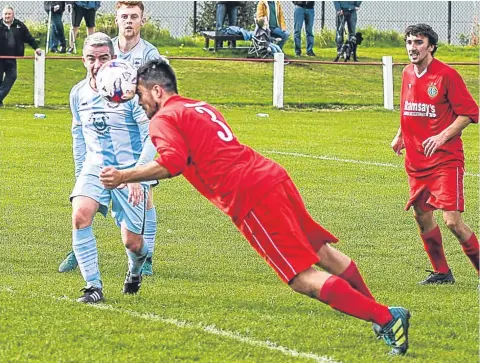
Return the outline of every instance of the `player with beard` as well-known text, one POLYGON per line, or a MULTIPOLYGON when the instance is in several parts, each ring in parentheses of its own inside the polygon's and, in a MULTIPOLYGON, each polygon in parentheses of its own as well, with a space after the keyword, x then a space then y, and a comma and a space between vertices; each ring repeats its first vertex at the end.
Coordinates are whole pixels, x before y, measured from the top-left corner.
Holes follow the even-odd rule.
POLYGON ((400 127, 391 144, 394 151, 399 156, 405 148, 405 165, 410 187, 410 196, 406 206, 406 210, 413 206, 414 214, 426 252, 434 269, 420 284, 442 284, 455 282, 452 272, 446 260, 442 242, 442 237, 433 212, 438 209, 443 210, 443 221, 458 240, 464 252, 472 263, 478 274, 479 266, 479 244, 475 233, 464 222, 461 214, 465 208, 463 184, 464 180, 464 154, 461 136, 463 130, 472 123, 479 123, 479 109, 458 72, 449 66, 433 57, 437 49, 438 36, 428 24, 410 25, 405 32, 406 49, 411 63, 403 71, 400 106, 401 114, 400 127))
POLYGON ((207 103, 178 96, 176 79, 173 69, 162 60, 149 62, 138 70, 137 91, 140 103, 151 120, 150 137, 159 155, 157 159, 142 166, 121 170, 112 166, 102 169, 100 180, 106 188, 115 188, 125 182, 156 180, 183 175, 197 190, 231 218, 233 222, 257 252, 272 268, 283 282, 287 283, 294 291, 312 297, 342 312, 377 325, 379 334, 392 349, 391 355, 404 355, 408 348, 409 311, 400 307, 388 307, 376 302, 364 281, 354 261, 330 245, 339 240, 321 226, 310 216, 296 187, 284 168, 238 141, 220 112, 207 103), (312 266, 322 267, 325 271, 318 270, 312 266))

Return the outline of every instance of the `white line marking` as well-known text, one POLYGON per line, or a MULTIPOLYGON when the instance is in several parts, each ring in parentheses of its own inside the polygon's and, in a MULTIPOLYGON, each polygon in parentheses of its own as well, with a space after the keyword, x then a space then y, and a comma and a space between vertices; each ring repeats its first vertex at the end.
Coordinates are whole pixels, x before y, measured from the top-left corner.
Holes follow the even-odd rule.
MULTIPOLYGON (((378 162, 357 160, 351 159, 344 159, 336 157, 326 156, 313 155, 294 152, 286 152, 271 150, 263 150, 260 152, 267 154, 273 154, 289 156, 306 158, 322 160, 330 161, 334 161, 346 163, 350 163, 375 166, 396 168, 399 169, 399 168, 404 169, 403 165, 399 165, 390 163, 384 163, 378 162)), ((466 172, 465 175, 468 176, 480 177, 480 174, 466 172)))
MULTIPOLYGON (((300 352, 290 348, 278 345, 277 343, 266 340, 266 341, 257 340, 241 335, 237 332, 234 332, 218 328, 214 325, 207 325, 200 323, 194 323, 186 321, 162 317, 153 313, 141 313, 136 311, 114 307, 113 305, 103 304, 88 304, 88 306, 96 309, 105 310, 126 314, 136 318, 159 322, 176 326, 175 327, 199 330, 215 335, 231 339, 254 346, 261 347, 280 352, 289 356, 313 360, 319 363, 341 363, 326 356, 321 356, 311 353, 300 352)), ((65 300, 76 304, 75 300, 65 297, 60 298, 51 296, 58 300, 65 300)))
MULTIPOLYGON (((318 363, 342 363, 326 356, 321 356, 311 353, 306 353, 282 346, 268 340, 264 341, 256 340, 242 335, 238 333, 218 328, 214 325, 207 325, 200 323, 196 323, 170 318, 165 318, 153 313, 141 313, 136 311, 115 307, 111 305, 100 303, 102 304, 86 304, 87 306, 98 309, 111 311, 126 314, 136 318, 140 318, 146 320, 159 322, 176 326, 175 327, 199 330, 215 335, 232 339, 250 345, 269 349, 274 351, 278 351, 288 356, 313 360, 318 363)), ((75 304, 79 304, 73 299, 64 296, 60 297, 51 295, 49 297, 59 301, 66 301, 75 304)), ((15 290, 8 286, 0 286, 0 292, 6 292, 12 294, 16 294, 15 290)))

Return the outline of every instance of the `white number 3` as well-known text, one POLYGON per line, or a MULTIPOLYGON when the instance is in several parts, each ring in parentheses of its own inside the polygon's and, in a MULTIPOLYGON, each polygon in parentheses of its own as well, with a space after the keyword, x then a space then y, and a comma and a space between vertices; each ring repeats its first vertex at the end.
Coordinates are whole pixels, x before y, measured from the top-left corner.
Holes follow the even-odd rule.
POLYGON ((204 107, 205 103, 203 102, 198 102, 200 103, 192 104, 185 104, 185 107, 192 108, 194 108, 196 112, 200 113, 201 114, 207 113, 210 117, 211 121, 212 121, 217 124, 221 127, 223 131, 218 131, 217 134, 220 139, 226 142, 232 141, 234 137, 231 131, 222 121, 218 120, 215 114, 210 110, 204 107))

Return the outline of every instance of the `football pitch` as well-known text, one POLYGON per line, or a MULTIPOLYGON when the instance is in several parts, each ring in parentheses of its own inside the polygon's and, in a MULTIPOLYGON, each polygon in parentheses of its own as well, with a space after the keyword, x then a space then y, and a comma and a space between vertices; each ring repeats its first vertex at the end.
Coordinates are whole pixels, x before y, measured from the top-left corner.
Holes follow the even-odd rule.
MULTIPOLYGON (((353 105, 331 109, 291 107, 282 112, 255 100, 255 89, 262 93, 260 99, 269 101, 261 87, 251 86, 252 95, 238 94, 238 104, 223 102, 222 93, 212 88, 204 99, 212 98, 240 140, 283 165, 290 173, 313 217, 340 239, 337 247, 355 260, 376 298, 386 305, 407 307, 411 311, 410 348, 406 357, 388 358, 388 346, 375 338, 370 324, 339 313, 316 301, 294 293, 282 283, 225 216, 199 194, 181 177, 161 182, 155 189, 158 227, 153 276, 145 278, 140 293, 134 297, 121 294, 127 262, 119 231, 111 218, 95 217, 94 225, 106 301, 96 306, 83 305, 75 302, 84 283, 78 269, 65 275, 57 272, 58 265, 71 247, 71 208, 68 197, 75 183, 70 134, 71 116, 66 106, 73 78, 81 79, 85 72, 77 65, 70 70, 72 77, 50 78, 50 104, 59 105, 42 111, 48 117, 34 120, 35 109, 10 107, 0 110, 0 362, 377 362, 397 361, 426 363, 478 362, 478 278, 456 240, 436 214, 444 239, 445 251, 458 283, 446 286, 418 286, 430 266, 411 213, 403 210, 408 194, 403 158, 394 155, 390 143, 398 127, 399 111, 386 111, 377 106, 378 84, 371 93, 355 88, 355 94, 365 94, 367 107, 353 105), (257 113, 269 113, 269 118, 256 117, 257 113)), ((479 129, 471 124, 463 134, 466 162, 465 190, 466 206, 465 221, 479 234, 479 129)), ((188 96, 202 98, 203 83, 199 82, 187 89, 188 96)), ((221 75, 203 80, 210 86, 221 83, 221 75)), ((185 68, 179 76, 180 90, 187 84, 185 68)), ((29 80, 19 84, 14 97, 22 102, 21 88, 29 80)), ((191 70, 194 77, 199 66, 194 65, 191 70)), ((259 71, 253 77, 268 77, 259 71)))

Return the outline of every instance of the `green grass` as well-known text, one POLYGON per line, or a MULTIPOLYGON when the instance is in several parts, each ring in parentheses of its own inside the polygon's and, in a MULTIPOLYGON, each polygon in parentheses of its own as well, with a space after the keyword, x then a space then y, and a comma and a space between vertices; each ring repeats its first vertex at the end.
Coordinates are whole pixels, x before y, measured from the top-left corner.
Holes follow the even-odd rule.
MULTIPOLYGON (((155 361, 220 362, 298 362, 313 360, 254 345, 269 341, 298 352, 330 357, 341 362, 386 362, 387 347, 375 340, 370 325, 340 314, 317 302, 291 292, 253 251, 225 216, 203 199, 181 178, 165 181, 155 191, 159 225, 155 258, 155 276, 146 279, 140 295, 127 298, 120 293, 127 265, 118 230, 110 219, 96 218, 94 227, 99 246, 101 268, 108 308, 103 310, 73 303, 84 283, 78 271, 61 275, 55 271, 71 243, 69 193, 73 186, 69 112, 65 110, 46 110, 47 119, 33 119, 34 109, 5 109, 0 116, 0 254, 0 326, 0 361, 67 362, 155 361), (245 342, 208 332, 208 326, 246 338, 245 342)), ((222 111, 241 140, 283 164, 296 182, 312 215, 342 240, 338 247, 355 259, 377 298, 387 304, 406 306, 412 310, 411 349, 404 362, 474 362, 477 358, 478 324, 477 281, 474 272, 453 236, 442 225, 447 255, 458 281, 455 286, 421 287, 415 283, 423 277, 428 264, 411 213, 402 211, 408 193, 402 162, 388 147, 397 127, 398 113, 367 109, 341 112, 283 111, 268 110, 270 118, 258 118, 254 115, 266 109, 261 107, 222 107, 222 111), (393 164, 396 168, 314 158, 319 156, 393 164)), ((478 227, 478 176, 467 176, 465 182, 467 209, 464 220, 473 227, 478 227)), ((478 129, 471 125, 464 134, 468 172, 478 174, 478 129)))
MULTIPOLYGON (((133 297, 122 296, 121 289, 126 268, 126 258, 119 234, 111 218, 96 217, 94 224, 100 255, 100 264, 107 300, 102 309, 74 303, 84 282, 78 272, 60 274, 55 271, 71 244, 71 208, 68 198, 74 184, 70 130, 71 116, 67 107, 69 89, 86 74, 79 60, 47 61, 47 108, 39 111, 30 107, 33 99, 31 61, 19 61, 19 78, 0 116, 0 362, 174 362, 305 362, 326 356, 341 362, 388 362, 386 345, 374 339, 370 325, 336 312, 314 300, 296 294, 279 281, 228 220, 181 178, 164 181, 154 190, 159 220, 153 277, 145 279, 140 295, 133 297), (45 112, 47 119, 33 119, 34 112, 45 112), (290 350, 274 349, 280 345, 290 350)), ((372 67, 289 65, 286 69, 285 110, 274 110, 271 106, 271 65, 218 62, 173 60, 182 94, 212 102, 222 111, 240 140, 285 166, 297 184, 312 215, 342 241, 336 246, 356 260, 375 296, 384 304, 405 306, 412 310, 411 349, 403 362, 433 363, 478 362, 478 279, 452 234, 441 224, 447 256, 458 282, 454 286, 420 287, 416 282, 426 276, 424 269, 430 267, 410 212, 402 211, 408 195, 403 159, 395 156, 389 146, 398 126, 399 113, 382 110, 381 70, 372 67), (271 115, 267 119, 254 116, 260 112, 271 115), (392 166, 373 165, 368 162, 388 164, 392 166)), ((467 172, 465 187, 467 207, 464 220, 478 232, 479 220, 479 136, 477 126, 469 126, 464 133, 467 172)), ((370 61, 379 61, 381 55, 392 54, 396 61, 407 61, 403 49, 369 49, 363 55, 370 61)), ((445 61, 475 60, 475 51, 456 48, 438 52, 445 61)), ((478 102, 478 67, 458 67, 478 102)), ((214 55, 189 47, 165 47, 161 53, 187 56, 214 55)), ((321 49, 319 59, 331 59, 334 49, 321 49)), ((395 71, 398 86, 400 68, 395 71)))

